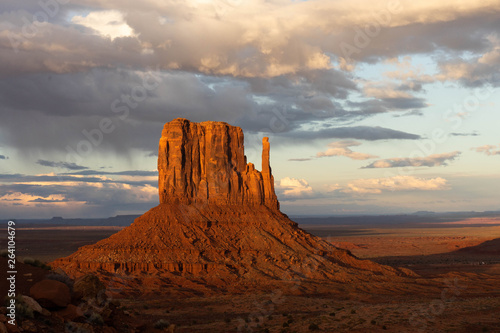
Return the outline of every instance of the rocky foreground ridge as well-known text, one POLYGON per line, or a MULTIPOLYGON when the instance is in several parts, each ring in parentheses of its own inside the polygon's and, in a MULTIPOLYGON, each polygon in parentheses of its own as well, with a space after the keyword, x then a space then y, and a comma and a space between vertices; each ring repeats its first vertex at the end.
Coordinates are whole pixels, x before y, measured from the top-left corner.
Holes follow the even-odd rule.
POLYGON ((300 292, 319 291, 316 287, 328 283, 375 281, 383 282, 403 280, 413 272, 357 259, 349 251, 337 248, 331 244, 302 230, 284 214, 280 212, 269 161, 270 147, 267 138, 263 138, 262 171, 258 171, 252 163, 247 163, 243 143, 243 133, 241 128, 218 122, 193 123, 185 119, 175 119, 164 126, 159 146, 158 163, 160 204, 135 220, 133 224, 108 238, 81 248, 70 256, 54 261, 51 265, 62 269, 74 277, 93 272, 109 277, 127 276, 138 285, 165 291, 168 286, 192 290, 240 292, 247 290, 272 288, 287 285, 300 292))

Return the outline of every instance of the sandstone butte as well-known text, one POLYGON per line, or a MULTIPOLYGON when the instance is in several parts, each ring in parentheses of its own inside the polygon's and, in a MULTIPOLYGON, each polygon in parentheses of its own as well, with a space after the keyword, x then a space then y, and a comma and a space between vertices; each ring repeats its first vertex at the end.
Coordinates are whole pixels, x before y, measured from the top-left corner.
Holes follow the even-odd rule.
POLYGON ((124 287, 147 288, 170 293, 174 290, 213 292, 243 292, 247 290, 269 290, 278 287, 294 292, 323 292, 333 284, 346 285, 356 282, 377 282, 384 285, 406 280, 414 274, 406 269, 397 269, 354 257, 349 251, 338 248, 320 238, 307 233, 280 211, 270 164, 270 146, 268 138, 263 138, 262 171, 258 171, 252 163, 248 163, 244 154, 244 138, 242 129, 222 122, 195 123, 185 119, 176 119, 164 125, 159 145, 158 163, 160 204, 136 219, 134 223, 108 238, 91 245, 83 246, 70 256, 56 260, 50 265, 61 268, 74 277, 91 272, 108 281, 123 278, 129 283, 119 282, 124 287))

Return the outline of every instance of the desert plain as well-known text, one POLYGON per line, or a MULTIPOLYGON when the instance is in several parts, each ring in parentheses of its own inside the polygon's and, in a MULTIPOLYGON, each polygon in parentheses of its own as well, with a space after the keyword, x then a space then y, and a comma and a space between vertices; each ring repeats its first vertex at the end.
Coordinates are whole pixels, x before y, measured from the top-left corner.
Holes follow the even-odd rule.
MULTIPOLYGON (((393 291, 387 284, 381 288, 374 283, 367 283, 362 286, 340 285, 329 293, 308 295, 283 292, 278 289, 262 292, 234 294, 207 293, 203 294, 182 293, 178 289, 169 291, 169 286, 160 286, 161 293, 143 293, 139 285, 135 293, 133 276, 127 286, 121 279, 107 285, 112 300, 117 302, 124 314, 114 327, 120 330, 138 332, 162 332, 153 325, 161 320, 175 325, 175 332, 433 332, 500 332, 500 224, 498 218, 488 218, 473 218, 451 222, 410 224, 373 224, 337 225, 321 224, 322 220, 308 219, 307 223, 299 226, 340 248, 347 249, 360 259, 368 259, 385 265, 408 268, 420 276, 416 279, 420 285, 416 288, 397 286, 393 291)), ((69 255, 80 247, 108 237, 124 227, 115 226, 54 226, 19 228, 18 255, 20 259, 32 258, 47 262, 69 255)), ((18 282, 21 291, 28 292, 29 276, 24 276, 25 281, 18 282)), ((301 284, 301 280, 294 280, 298 290, 301 284)))

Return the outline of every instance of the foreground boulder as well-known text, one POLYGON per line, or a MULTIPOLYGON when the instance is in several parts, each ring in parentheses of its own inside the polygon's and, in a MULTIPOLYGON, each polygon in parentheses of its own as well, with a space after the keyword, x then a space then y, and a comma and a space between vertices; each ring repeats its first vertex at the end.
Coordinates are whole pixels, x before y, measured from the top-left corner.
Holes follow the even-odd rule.
POLYGON ((252 163, 247 163, 243 145, 242 129, 219 122, 193 123, 185 119, 176 119, 165 125, 160 139, 158 160, 160 204, 135 220, 133 224, 108 238, 81 248, 71 256, 57 260, 51 264, 75 276, 92 272, 101 274, 101 278, 121 276, 128 276, 130 283, 165 291, 164 284, 182 289, 238 292, 256 289, 272 289, 277 285, 288 287, 294 292, 315 292, 326 284, 368 281, 393 281, 411 273, 356 258, 346 251, 306 232, 279 210, 270 163, 270 146, 267 138, 263 138, 262 171, 258 171, 252 163), (159 277, 159 283, 151 282, 151 276, 159 277))
POLYGON ((65 284, 58 281, 45 279, 33 285, 30 289, 30 295, 42 306, 46 308, 50 308, 65 307, 69 304, 71 300, 71 296, 69 287, 65 284))

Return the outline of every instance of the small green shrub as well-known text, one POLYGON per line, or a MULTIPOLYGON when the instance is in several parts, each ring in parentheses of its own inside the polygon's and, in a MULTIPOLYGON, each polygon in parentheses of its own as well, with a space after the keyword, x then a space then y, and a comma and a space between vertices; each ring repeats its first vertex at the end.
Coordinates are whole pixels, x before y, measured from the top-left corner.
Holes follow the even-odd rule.
POLYGON ((15 305, 17 317, 21 320, 28 319, 33 319, 34 317, 34 313, 32 309, 25 304, 20 296, 19 296, 17 297, 16 298, 16 305, 15 305))
POLYGON ((44 269, 50 270, 52 268, 49 266, 37 259, 29 258, 25 258, 23 261, 24 264, 27 264, 32 266, 37 267, 44 269))
POLYGON ((89 322, 95 325, 97 325, 102 326, 104 323, 104 321, 101 315, 97 313, 92 313, 90 317, 88 319, 89 322))
POLYGON ((319 326, 315 323, 311 323, 308 328, 310 329, 308 330, 315 331, 319 330, 319 326))
POLYGON ((171 325, 170 324, 167 320, 161 319, 156 322, 155 321, 154 327, 157 329, 162 329, 167 328, 171 325))
POLYGON ((47 279, 58 281, 63 283, 67 285, 72 292, 73 290, 74 281, 66 275, 59 274, 55 273, 51 273, 46 276, 46 280, 47 279))
POLYGON ((77 323, 71 322, 67 322, 65 325, 65 332, 70 333, 88 333, 88 330, 84 328, 79 326, 77 323))

